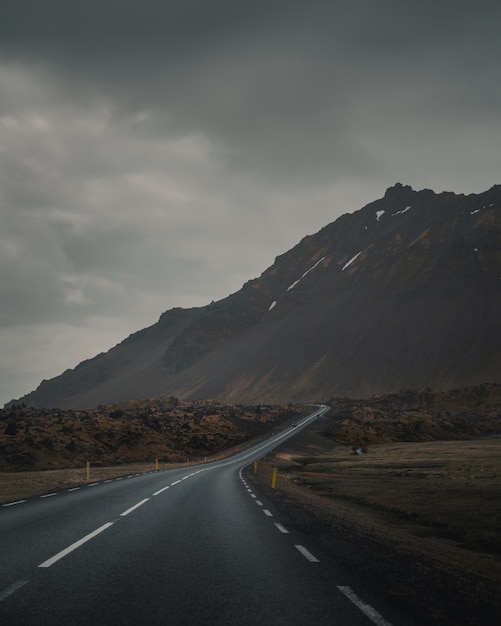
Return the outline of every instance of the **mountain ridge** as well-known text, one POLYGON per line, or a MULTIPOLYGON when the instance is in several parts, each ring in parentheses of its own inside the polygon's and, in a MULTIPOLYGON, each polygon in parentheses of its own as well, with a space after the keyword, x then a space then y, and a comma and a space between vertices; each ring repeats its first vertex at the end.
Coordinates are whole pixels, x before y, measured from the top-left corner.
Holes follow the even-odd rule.
POLYGON ((336 396, 364 397, 376 393, 389 393, 406 388, 432 387, 449 388, 501 381, 501 276, 501 184, 479 194, 436 193, 427 189, 417 191, 398 182, 381 197, 353 213, 346 213, 282 254, 258 277, 246 282, 239 291, 209 305, 191 309, 174 308, 162 314, 156 324, 133 334, 113 348, 46 382, 19 400, 36 407, 87 408, 116 401, 170 394, 191 400, 210 398, 226 402, 301 402, 336 396))

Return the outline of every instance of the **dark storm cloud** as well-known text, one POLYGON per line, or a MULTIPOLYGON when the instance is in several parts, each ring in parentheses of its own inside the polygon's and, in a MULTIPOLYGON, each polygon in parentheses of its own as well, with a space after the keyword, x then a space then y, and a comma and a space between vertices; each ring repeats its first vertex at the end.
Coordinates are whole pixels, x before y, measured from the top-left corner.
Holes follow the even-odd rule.
POLYGON ((496 3, 426 2, 226 2, 42 2, 13 2, 0 32, 5 58, 21 58, 27 62, 53 68, 65 98, 79 102, 106 97, 113 107, 114 116, 126 116, 147 109, 150 118, 136 132, 201 133, 222 146, 231 165, 256 170, 262 175, 319 176, 343 177, 356 166, 366 175, 379 170, 375 158, 352 138, 358 124, 381 117, 381 124, 391 126, 384 113, 400 90, 415 90, 414 99, 397 112, 402 124, 447 114, 467 92, 470 98, 464 102, 462 117, 477 106, 469 84, 484 105, 484 115, 495 114, 499 103, 497 21, 501 14, 496 3), (375 109, 370 97, 380 98, 380 109, 375 109))

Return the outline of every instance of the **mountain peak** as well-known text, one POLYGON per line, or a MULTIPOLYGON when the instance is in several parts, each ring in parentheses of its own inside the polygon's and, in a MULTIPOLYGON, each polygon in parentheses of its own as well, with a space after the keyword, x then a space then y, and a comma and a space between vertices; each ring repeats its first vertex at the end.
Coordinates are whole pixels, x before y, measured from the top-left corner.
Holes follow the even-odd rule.
POLYGON ((412 187, 408 185, 402 185, 399 181, 393 186, 388 188, 385 193, 385 198, 389 197, 393 197, 399 195, 413 193, 414 191, 412 187))
POLYGON ((228 403, 279 403, 324 400, 337 396, 366 397, 373 394, 428 387, 449 388, 501 382, 501 185, 496 185, 483 194, 457 195, 451 192, 416 191, 398 182, 381 197, 354 214, 346 214, 277 257, 273 265, 226 299, 195 309, 173 309, 161 315, 158 323, 131 336, 104 355, 91 359, 47 382, 20 400, 34 407, 89 408, 102 404, 170 394, 188 400, 210 398, 228 403))

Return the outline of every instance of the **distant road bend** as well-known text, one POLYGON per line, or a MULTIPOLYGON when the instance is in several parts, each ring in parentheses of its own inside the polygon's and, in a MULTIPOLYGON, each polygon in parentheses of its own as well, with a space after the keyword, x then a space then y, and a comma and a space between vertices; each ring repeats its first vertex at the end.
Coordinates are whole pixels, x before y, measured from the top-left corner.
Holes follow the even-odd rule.
POLYGON ((293 426, 246 450, 224 460, 191 467, 134 475, 90 484, 18 502, 8 503, 0 507, 0 625, 128 625, 155 624, 170 625, 323 625, 335 626, 390 625, 374 606, 378 600, 368 596, 333 563, 326 558, 294 528, 293 522, 280 516, 271 502, 249 487, 241 470, 305 427, 329 409, 324 404, 293 426))

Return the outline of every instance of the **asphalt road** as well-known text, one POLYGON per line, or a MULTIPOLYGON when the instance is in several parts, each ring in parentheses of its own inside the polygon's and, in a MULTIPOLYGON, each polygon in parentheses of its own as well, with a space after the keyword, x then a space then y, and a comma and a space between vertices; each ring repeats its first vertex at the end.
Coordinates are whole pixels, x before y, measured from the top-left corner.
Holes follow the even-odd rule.
POLYGON ((222 461, 180 469, 133 475, 0 506, 0 625, 135 625, 150 624, 175 625, 334 625, 338 626, 389 625, 372 598, 368 600, 335 564, 325 558, 295 530, 290 520, 283 519, 268 500, 248 486, 240 470, 304 427, 326 409, 322 407, 299 422, 297 428, 289 428, 261 444, 222 461))

